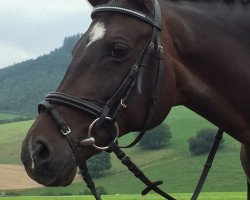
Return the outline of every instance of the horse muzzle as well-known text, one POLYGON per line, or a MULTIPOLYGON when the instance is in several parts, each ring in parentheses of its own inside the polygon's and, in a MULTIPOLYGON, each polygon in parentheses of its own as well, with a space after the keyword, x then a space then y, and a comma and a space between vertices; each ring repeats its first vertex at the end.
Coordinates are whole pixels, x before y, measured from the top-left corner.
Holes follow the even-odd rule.
POLYGON ((40 139, 38 140, 31 140, 31 137, 27 137, 23 142, 21 155, 21 159, 24 165, 26 171, 30 178, 31 178, 40 184, 47 186, 66 186, 72 183, 76 174, 76 170, 77 166, 73 154, 69 155, 66 153, 61 152, 62 157, 56 156, 55 152, 50 147, 47 142, 40 139))

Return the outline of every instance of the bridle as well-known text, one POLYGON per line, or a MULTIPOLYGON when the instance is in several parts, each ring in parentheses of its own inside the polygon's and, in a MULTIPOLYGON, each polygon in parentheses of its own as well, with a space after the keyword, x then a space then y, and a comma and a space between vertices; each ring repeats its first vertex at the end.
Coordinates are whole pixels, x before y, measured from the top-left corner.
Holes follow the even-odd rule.
MULTIPOLYGON (((105 122, 114 123, 117 127, 116 121, 118 116, 121 111, 127 107, 127 102, 132 92, 136 85, 139 93, 141 93, 142 81, 144 72, 148 65, 151 59, 155 52, 156 52, 158 60, 158 65, 155 79, 155 83, 150 104, 149 102, 148 114, 141 132, 145 132, 151 120, 154 108, 158 100, 163 73, 164 64, 163 59, 164 55, 162 46, 160 44, 161 18, 161 12, 159 4, 157 0, 155 0, 155 14, 154 18, 151 17, 141 12, 134 10, 129 9, 115 5, 103 5, 94 7, 91 15, 93 19, 96 14, 103 12, 113 12, 131 16, 136 18, 147 23, 152 26, 152 32, 150 37, 142 51, 140 53, 136 61, 130 70, 128 74, 118 89, 102 108, 90 102, 90 101, 78 98, 58 92, 52 92, 47 95, 45 101, 40 104, 39 107, 44 107, 46 110, 47 105, 52 103, 58 104, 75 109, 82 111, 97 119, 89 126, 101 126, 105 122)), ((62 130, 64 135, 69 132, 70 128, 65 126, 62 130)), ((94 147, 100 150, 105 150, 109 147, 97 147, 95 144, 94 147)), ((116 138, 118 137, 118 133, 116 133, 116 138)), ((135 144, 129 145, 131 146, 135 144)))
MULTIPOLYGON (((158 99, 160 88, 163 72, 164 63, 163 62, 163 49, 160 44, 161 18, 161 12, 159 4, 157 0, 155 0, 155 14, 154 18, 138 11, 114 5, 102 5, 95 7, 92 12, 92 19, 97 14, 103 12, 113 12, 131 16, 136 18, 152 26, 152 33, 147 43, 142 51, 139 55, 135 63, 131 68, 129 73, 113 96, 107 101, 106 105, 102 108, 86 100, 67 95, 62 93, 56 92, 49 93, 44 101, 38 107, 40 113, 43 109, 49 112, 61 130, 62 135, 66 137, 72 149, 81 172, 82 172, 83 177, 87 177, 87 184, 91 189, 96 199, 101 199, 94 187, 94 184, 89 175, 87 169, 86 164, 81 164, 78 149, 79 146, 91 146, 99 150, 105 150, 110 149, 113 151, 118 148, 116 146, 116 141, 119 135, 119 129, 116 120, 120 112, 127 107, 127 101, 136 85, 137 85, 138 91, 141 93, 143 74, 153 55, 156 52, 158 60, 158 65, 152 97, 149 105, 148 114, 141 132, 138 138, 130 145, 128 147, 135 145, 140 139, 146 131, 147 127, 151 121, 154 109, 158 99), (71 130, 65 121, 52 104, 59 104, 66 107, 82 111, 96 118, 91 124, 88 131, 88 137, 77 143, 71 135, 71 130), (91 134, 92 128, 95 126, 100 126, 102 125, 110 130, 109 126, 114 126, 116 134, 112 134, 113 140, 108 146, 104 147, 97 146, 94 139, 91 134)), ((157 184, 147 180, 149 186, 154 190, 160 183, 157 184)), ((168 198, 169 194, 164 196, 168 198)), ((124 161, 124 158, 120 158, 124 161)))
POLYGON ((155 78, 155 83, 153 88, 146 118, 144 124, 138 137, 129 145, 124 148, 133 147, 143 136, 149 125, 152 119, 153 114, 159 98, 161 82, 162 82, 164 66, 164 54, 162 46, 160 44, 161 18, 161 11, 158 0, 155 0, 154 11, 154 18, 136 10, 130 9, 115 5, 109 5, 107 4, 94 7, 91 15, 93 19, 98 13, 109 12, 114 12, 134 17, 152 26, 152 31, 151 36, 124 80, 118 89, 114 94, 107 102, 104 107, 100 107, 92 103, 86 99, 79 98, 58 92, 52 92, 47 95, 45 101, 39 104, 38 109, 39 113, 46 111, 51 114, 52 117, 61 130, 62 135, 66 138, 74 154, 76 162, 79 166, 83 178, 97 200, 101 200, 101 196, 96 189, 93 181, 89 173, 85 162, 81 162, 79 151, 79 147, 91 146, 96 149, 101 150, 107 150, 115 153, 122 163, 127 166, 134 175, 147 185, 146 189, 143 190, 142 194, 145 195, 152 189, 166 199, 172 200, 176 199, 159 189, 158 185, 162 184, 163 181, 151 182, 120 148, 117 144, 117 140, 119 135, 119 128, 116 120, 122 110, 126 109, 128 100, 136 86, 137 86, 138 92, 141 93, 142 81, 144 72, 155 53, 157 57, 157 68, 155 78), (89 125, 88 137, 77 141, 72 137, 70 128, 66 122, 54 106, 54 104, 81 111, 96 119, 89 125), (103 126, 110 134, 113 140, 106 146, 102 147, 96 145, 95 139, 92 135, 92 128, 103 126))

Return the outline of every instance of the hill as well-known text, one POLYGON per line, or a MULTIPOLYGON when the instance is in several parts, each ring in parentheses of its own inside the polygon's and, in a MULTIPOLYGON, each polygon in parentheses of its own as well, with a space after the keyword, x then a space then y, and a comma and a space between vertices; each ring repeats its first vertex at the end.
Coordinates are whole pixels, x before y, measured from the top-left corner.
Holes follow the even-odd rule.
POLYGON ((16 115, 1 113, 0 114, 0 121, 3 120, 11 120, 15 118, 19 117, 21 116, 16 115))
POLYGON ((47 55, 41 56, 34 60, 28 60, 0 70, 0 78, 1 82, 0 87, 0 113, 8 113, 21 114, 30 116, 34 116, 36 113, 36 107, 39 102, 43 99, 48 92, 54 91, 59 84, 62 79, 67 68, 71 60, 71 50, 78 39, 79 39, 80 35, 79 34, 74 36, 65 38, 62 47, 56 49, 47 55))
MULTIPOLYGON (((203 128, 213 127, 214 126, 191 111, 183 107, 177 107, 172 109, 170 114, 165 121, 170 127, 173 137, 169 148, 152 151, 146 151, 137 146, 124 151, 134 160, 152 180, 158 180, 160 179, 164 181, 163 189, 172 192, 192 192, 200 175, 206 156, 201 156, 191 157, 188 148, 188 139, 196 134, 197 131, 203 128)), ((223 149, 217 153, 214 164, 203 191, 211 192, 246 191, 246 182, 244 174, 240 164, 239 155, 240 144, 229 136, 224 136, 225 141, 223 149)), ((33 123, 31 121, 0 125, 0 132, 1 136, 0 147, 1 164, 20 164, 20 159, 19 157, 22 138, 24 138, 29 127, 33 123)), ((96 184, 105 187, 109 194, 117 194, 138 193, 142 190, 144 186, 134 178, 112 153, 112 169, 104 176, 95 180, 96 184)), ((24 195, 36 195, 69 193, 78 194, 84 190, 82 183, 75 183, 65 188, 45 188, 29 190, 21 192, 24 195)), ((120 144, 128 143, 134 137, 133 133, 120 139, 120 144)))

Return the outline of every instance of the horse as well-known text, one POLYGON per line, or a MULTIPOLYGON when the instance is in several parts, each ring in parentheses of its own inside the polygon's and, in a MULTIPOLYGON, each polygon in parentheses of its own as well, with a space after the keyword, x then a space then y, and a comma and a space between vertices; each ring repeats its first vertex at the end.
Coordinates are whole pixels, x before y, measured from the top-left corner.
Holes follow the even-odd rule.
POLYGON ((88 0, 91 5, 95 7, 92 15, 93 21, 72 50, 72 61, 61 83, 55 92, 48 95, 45 102, 39 107, 40 114, 28 132, 22 146, 21 159, 29 176, 37 182, 46 186, 66 186, 72 182, 76 174, 76 167, 92 156, 109 147, 110 142, 132 131, 145 131, 158 125, 166 118, 172 107, 180 105, 185 106, 227 132, 231 136, 241 143, 241 150, 240 154, 241 162, 247 178, 248 192, 248 199, 250 199, 250 101, 250 60, 249 56, 250 46, 250 8, 247 1, 205 1, 199 0, 190 2, 184 1, 159 0, 158 12, 154 7, 158 1, 150 0, 88 0), (116 132, 115 136, 109 132, 116 132), (74 151, 78 152, 76 158, 74 151))

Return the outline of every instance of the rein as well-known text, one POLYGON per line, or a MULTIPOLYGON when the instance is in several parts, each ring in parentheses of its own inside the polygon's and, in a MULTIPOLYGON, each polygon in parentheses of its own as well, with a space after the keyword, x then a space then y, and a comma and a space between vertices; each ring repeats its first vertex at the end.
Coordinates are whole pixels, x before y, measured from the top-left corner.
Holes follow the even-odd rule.
MULTIPOLYGON (((46 111, 50 114, 58 126, 60 127, 61 133, 67 140, 73 152, 76 162, 80 169, 81 174, 89 189, 90 189, 96 200, 101 200, 101 196, 97 190, 87 168, 86 162, 82 162, 80 157, 79 148, 90 146, 98 150, 105 150, 114 152, 124 165, 139 179, 147 186, 142 192, 142 195, 145 195, 152 190, 153 190, 166 199, 171 200, 176 200, 173 197, 161 190, 158 186, 164 182, 161 181, 151 182, 145 175, 131 160, 120 148, 128 148, 134 146, 143 136, 151 122, 155 107, 159 98, 162 79, 163 79, 164 63, 164 55, 163 48, 160 44, 161 18, 161 13, 160 6, 157 0, 155 0, 155 13, 153 18, 141 12, 114 5, 103 5, 94 7, 91 16, 93 19, 99 12, 116 12, 131 16, 151 25, 152 31, 150 38, 144 48, 139 55, 135 63, 131 68, 130 71, 118 89, 111 98, 107 101, 106 105, 102 108, 84 99, 82 99, 58 92, 52 92, 48 94, 43 102, 39 104, 38 109, 39 113, 46 111), (132 91, 137 87, 138 92, 141 93, 143 74, 155 52, 157 56, 157 69, 155 77, 155 82, 148 109, 147 115, 144 124, 138 137, 129 145, 125 147, 119 147, 117 144, 117 140, 119 136, 119 128, 116 122, 119 113, 127 107, 127 103, 132 91), (77 141, 72 136, 72 131, 58 111, 56 109, 53 104, 58 104, 68 108, 78 110, 88 114, 95 119, 89 126, 88 137, 77 141), (95 139, 92 135, 92 128, 101 126, 104 128, 110 133, 112 140, 107 146, 97 146, 95 139)), ((206 176, 204 177, 198 185, 194 196, 192 200, 196 199, 204 183, 206 176)), ((212 155, 206 166, 212 166, 208 163, 213 159, 214 155, 212 155)), ((214 149, 217 149, 216 145, 220 145, 218 141, 215 145, 214 149)), ((207 167, 204 173, 208 173, 207 167)))

